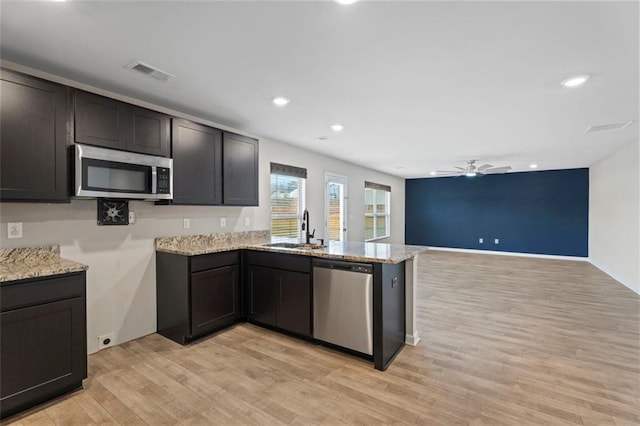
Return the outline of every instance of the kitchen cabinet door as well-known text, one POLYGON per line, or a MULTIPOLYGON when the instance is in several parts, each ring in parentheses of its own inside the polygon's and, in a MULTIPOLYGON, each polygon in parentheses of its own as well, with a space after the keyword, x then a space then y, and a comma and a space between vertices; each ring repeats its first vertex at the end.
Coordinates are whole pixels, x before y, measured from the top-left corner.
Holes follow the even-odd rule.
POLYGON ((278 270, 254 265, 248 266, 249 292, 250 301, 249 314, 249 319, 266 325, 277 326, 277 322, 279 295, 279 281, 278 270))
POLYGON ((210 205, 220 205, 222 201, 222 134, 220 130, 181 119, 172 119, 172 146, 174 182, 173 204, 210 205))
POLYGON ((5 417, 82 386, 82 380, 87 377, 86 321, 85 274, 30 280, 16 284, 5 284, 2 290, 2 310, 0 317, 0 417, 5 417))
POLYGON ((74 95, 75 101, 75 142, 108 148, 151 155, 170 157, 170 116, 99 95, 76 90, 74 95))
POLYGON ((239 278, 238 265, 213 269, 191 274, 191 336, 202 335, 220 328, 233 324, 239 316, 240 303, 239 298, 239 278))
POLYGON ((113 149, 126 150, 127 146, 127 125, 128 105, 119 101, 94 94, 76 90, 74 95, 75 103, 75 142, 113 149))
POLYGON ((164 114, 157 112, 134 106, 130 106, 127 116, 129 121, 127 125, 127 141, 126 150, 150 155, 170 157, 170 117, 164 114))
POLYGON ((248 206, 258 206, 258 140, 227 132, 223 133, 223 204, 227 205, 248 206))
POLYGON ((70 120, 69 88, 2 68, 1 72, 0 99, 0 187, 0 201, 23 201, 68 202, 68 179, 66 146, 69 138, 68 127, 70 120))
POLYGON ((304 273, 289 271, 279 271, 280 279, 280 297, 278 309, 277 322, 278 327, 291 332, 307 336, 312 336, 311 323, 312 319, 311 312, 311 288, 310 275, 304 273))

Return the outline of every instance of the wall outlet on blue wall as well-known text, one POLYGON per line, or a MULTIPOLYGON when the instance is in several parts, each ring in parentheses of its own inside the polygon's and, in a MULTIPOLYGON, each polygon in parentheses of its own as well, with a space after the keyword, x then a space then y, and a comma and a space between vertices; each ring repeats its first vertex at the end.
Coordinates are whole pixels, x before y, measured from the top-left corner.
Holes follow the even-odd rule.
POLYGON ((483 238, 479 238, 479 243, 482 244, 483 244, 483 238))
POLYGON ((497 239, 494 239, 494 244, 497 244, 495 245, 499 244, 499 239, 495 238, 497 239))

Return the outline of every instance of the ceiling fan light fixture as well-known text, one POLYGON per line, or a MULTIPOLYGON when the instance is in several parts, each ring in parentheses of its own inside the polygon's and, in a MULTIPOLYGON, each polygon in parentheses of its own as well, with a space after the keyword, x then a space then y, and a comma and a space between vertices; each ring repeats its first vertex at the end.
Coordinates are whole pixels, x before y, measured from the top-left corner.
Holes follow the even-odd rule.
POLYGON ((584 75, 579 75, 570 77, 566 79, 561 82, 561 85, 568 88, 572 88, 581 86, 589 80, 590 76, 589 74, 582 74, 584 75))
POLYGON ((438 173, 436 171, 432 171, 429 173, 431 176, 434 176, 438 173))
POLYGON ((465 176, 468 177, 473 177, 477 176, 477 173, 473 171, 465 173, 465 176))

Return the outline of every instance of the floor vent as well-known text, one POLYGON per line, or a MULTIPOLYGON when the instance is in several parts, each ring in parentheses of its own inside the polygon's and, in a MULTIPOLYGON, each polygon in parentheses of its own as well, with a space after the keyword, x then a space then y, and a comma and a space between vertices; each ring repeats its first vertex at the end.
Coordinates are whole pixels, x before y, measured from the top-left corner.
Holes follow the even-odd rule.
POLYGON ((175 76, 171 74, 138 60, 136 60, 125 66, 125 68, 133 70, 158 80, 161 81, 166 82, 175 77, 175 76))
POLYGON ((600 131, 609 130, 624 129, 630 125, 635 121, 633 120, 629 121, 620 123, 615 123, 599 125, 593 125, 588 127, 585 131, 585 133, 600 131))

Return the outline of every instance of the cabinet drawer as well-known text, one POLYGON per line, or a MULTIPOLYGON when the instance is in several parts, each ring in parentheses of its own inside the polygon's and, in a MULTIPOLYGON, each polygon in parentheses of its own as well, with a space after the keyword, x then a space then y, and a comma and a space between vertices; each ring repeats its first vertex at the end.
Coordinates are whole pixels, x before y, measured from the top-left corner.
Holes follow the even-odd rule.
POLYGON ((208 254, 193 256, 190 258, 191 262, 191 271, 192 273, 220 267, 238 264, 238 251, 231 251, 233 252, 228 252, 208 254))
POLYGON ((19 281, 9 284, 4 282, 0 287, 0 311, 3 312, 28 306, 37 305, 70 298, 85 296, 85 272, 76 274, 41 278, 19 281))
POLYGON ((247 255, 247 260, 248 264, 263 266, 280 269, 309 273, 311 269, 311 261, 309 257, 301 255, 293 255, 254 251, 249 251, 247 255))

